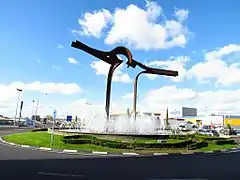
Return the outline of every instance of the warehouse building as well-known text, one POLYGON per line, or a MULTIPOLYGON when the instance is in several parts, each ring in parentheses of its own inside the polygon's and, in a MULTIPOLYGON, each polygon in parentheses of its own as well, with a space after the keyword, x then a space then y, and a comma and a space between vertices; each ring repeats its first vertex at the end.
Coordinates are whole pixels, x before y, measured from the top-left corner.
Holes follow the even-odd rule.
POLYGON ((233 128, 240 129, 240 116, 238 115, 226 115, 224 118, 224 123, 225 125, 230 124, 233 128))

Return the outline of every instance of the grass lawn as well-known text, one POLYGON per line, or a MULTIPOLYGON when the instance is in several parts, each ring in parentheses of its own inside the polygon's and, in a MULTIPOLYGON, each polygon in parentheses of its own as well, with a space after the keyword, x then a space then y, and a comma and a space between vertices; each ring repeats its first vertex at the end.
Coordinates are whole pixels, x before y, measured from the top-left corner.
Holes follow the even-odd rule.
MULTIPOLYGON (((167 152, 165 153, 174 152, 183 152, 204 151, 209 151, 225 149, 236 147, 238 146, 236 145, 221 145, 209 144, 209 146, 197 150, 177 149, 176 148, 172 149, 148 149, 142 150, 126 149, 128 150, 122 149, 116 149, 105 147, 95 145, 87 144, 79 145, 69 144, 65 144, 59 139, 63 136, 59 135, 54 135, 54 142, 52 146, 50 145, 51 134, 50 134, 46 132, 26 132, 22 133, 18 133, 5 136, 4 137, 5 141, 12 142, 18 144, 35 146, 42 147, 47 147, 59 149, 65 149, 93 151, 98 151, 119 152, 167 152)), ((173 142, 180 141, 182 140, 169 139, 168 142, 173 142)), ((156 140, 149 140, 145 142, 153 141, 156 142, 156 140)))

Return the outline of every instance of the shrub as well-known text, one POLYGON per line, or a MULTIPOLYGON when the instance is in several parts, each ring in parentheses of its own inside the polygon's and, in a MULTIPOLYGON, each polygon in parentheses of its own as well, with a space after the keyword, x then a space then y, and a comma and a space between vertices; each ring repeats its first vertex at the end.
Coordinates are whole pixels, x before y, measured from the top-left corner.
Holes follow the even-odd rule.
POLYGON ((71 135, 65 136, 62 138, 67 139, 82 139, 80 138, 84 139, 88 139, 93 140, 91 139, 96 139, 96 137, 92 135, 86 134, 81 134, 79 135, 71 135))
POLYGON ((91 144, 91 140, 89 139, 64 139, 63 137, 62 141, 66 144, 91 144))
POLYGON ((37 132, 44 131, 48 131, 48 129, 46 128, 41 128, 37 129, 32 129, 31 132, 37 132))
POLYGON ((220 140, 214 140, 213 142, 218 145, 232 144, 235 144, 234 140, 228 139, 224 139, 220 140))
POLYGON ((201 142, 196 142, 192 144, 190 144, 187 146, 188 150, 192 150, 199 149, 205 147, 209 146, 208 145, 208 143, 203 141, 199 141, 201 142))
POLYGON ((129 149, 148 148, 183 148, 192 143, 192 140, 190 139, 185 140, 185 141, 170 143, 151 143, 133 142, 134 143, 128 142, 123 142, 107 140, 103 139, 99 139, 94 136, 88 135, 74 135, 72 136, 65 136, 60 140, 66 144, 93 144, 107 147, 111 148, 122 149, 129 149))
POLYGON ((169 139, 186 139, 190 137, 191 136, 183 135, 171 135, 170 134, 169 139))

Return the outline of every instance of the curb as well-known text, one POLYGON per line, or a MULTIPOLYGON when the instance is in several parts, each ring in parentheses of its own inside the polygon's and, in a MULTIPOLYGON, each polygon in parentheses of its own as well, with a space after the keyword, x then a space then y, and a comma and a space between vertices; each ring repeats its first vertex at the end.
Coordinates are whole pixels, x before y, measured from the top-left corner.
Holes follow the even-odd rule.
POLYGON ((0 137, 0 142, 4 143, 4 144, 21 148, 26 148, 34 150, 44 151, 51 152, 69 154, 89 155, 102 156, 124 156, 122 157, 129 156, 133 157, 140 156, 177 156, 181 155, 182 156, 190 155, 207 154, 205 155, 218 154, 229 153, 240 152, 240 146, 237 148, 226 149, 213 151, 197 152, 191 152, 171 153, 140 153, 128 152, 116 153, 112 152, 92 151, 83 151, 79 150, 63 149, 58 149, 43 147, 39 147, 26 145, 22 145, 9 142, 6 141, 0 137))

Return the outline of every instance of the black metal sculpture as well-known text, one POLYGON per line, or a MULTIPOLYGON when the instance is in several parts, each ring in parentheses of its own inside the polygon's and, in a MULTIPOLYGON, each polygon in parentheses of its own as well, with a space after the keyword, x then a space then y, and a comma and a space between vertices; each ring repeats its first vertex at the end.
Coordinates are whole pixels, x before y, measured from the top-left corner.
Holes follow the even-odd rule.
POLYGON ((112 78, 114 70, 120 65, 123 61, 116 56, 119 55, 123 55, 127 57, 127 63, 128 67, 130 67, 134 68, 137 66, 142 67, 140 68, 145 69, 137 75, 135 79, 134 86, 134 94, 133 107, 134 117, 136 121, 136 110, 137 90, 137 82, 139 75, 144 73, 161 75, 168 76, 178 76, 178 72, 169 70, 153 68, 147 66, 133 59, 130 50, 122 46, 119 46, 110 51, 101 51, 90 47, 86 45, 79 41, 74 41, 76 42, 72 42, 71 46, 86 52, 96 57, 97 58, 102 60, 107 63, 111 65, 108 74, 107 78, 106 99, 106 103, 105 107, 107 124, 106 125, 106 131, 108 131, 108 124, 110 116, 109 112, 110 108, 111 88, 112 78))
POLYGON ((86 45, 79 41, 74 41, 76 42, 72 42, 71 46, 75 48, 79 49, 88 53, 96 57, 97 58, 102 60, 107 63, 111 65, 108 74, 107 79, 106 98, 105 110, 106 112, 106 120, 107 122, 106 127, 106 131, 108 131, 108 124, 110 116, 110 106, 111 90, 111 86, 113 73, 115 70, 123 61, 116 56, 122 54, 123 55, 127 57, 129 63, 131 64, 132 59, 132 55, 130 51, 126 48, 121 46, 117 47, 111 51, 102 51, 95 49, 92 48, 86 45))
POLYGON ((163 69, 152 68, 142 64, 143 63, 138 62, 134 60, 132 60, 132 66, 135 67, 137 66, 135 65, 137 65, 142 68, 145 69, 136 75, 138 76, 135 77, 134 84, 133 105, 133 109, 134 119, 136 122, 136 116, 137 112, 136 108, 137 104, 137 87, 138 79, 141 74, 153 74, 167 76, 171 76, 175 77, 178 76, 178 71, 167 70, 163 69))

